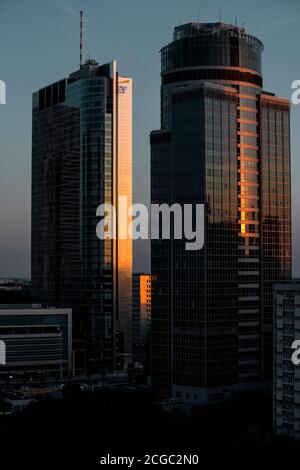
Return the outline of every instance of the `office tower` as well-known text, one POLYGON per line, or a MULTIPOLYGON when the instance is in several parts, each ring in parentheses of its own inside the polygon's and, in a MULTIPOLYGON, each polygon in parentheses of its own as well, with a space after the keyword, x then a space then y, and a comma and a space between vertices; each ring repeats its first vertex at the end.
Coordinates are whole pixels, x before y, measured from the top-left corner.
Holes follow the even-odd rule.
POLYGON ((274 364, 273 387, 273 423, 274 431, 278 434, 285 434, 300 439, 300 365, 293 364, 292 360, 292 356, 295 352, 298 359, 300 354, 297 354, 297 350, 292 348, 292 345, 295 340, 300 340, 300 280, 293 280, 292 282, 279 284, 274 286, 274 364))
POLYGON ((82 372, 88 366, 88 371, 114 370, 117 363, 122 367, 122 357, 131 353, 132 337, 132 243, 131 239, 97 239, 96 227, 100 220, 96 215, 97 206, 104 203, 111 204, 117 209, 116 228, 117 238, 120 229, 119 214, 119 196, 127 196, 127 205, 131 206, 132 190, 132 79, 118 75, 115 61, 100 66, 93 60, 89 60, 66 78, 41 89, 33 94, 32 173, 32 290, 34 302, 61 307, 71 307, 73 311, 73 326, 76 372, 82 372))
POLYGON ((151 203, 205 204, 205 238, 203 250, 187 252, 184 240, 152 240, 151 269, 156 279, 152 284, 152 375, 154 391, 161 397, 171 397, 202 402, 224 398, 236 389, 270 385, 272 374, 272 292, 274 281, 291 279, 291 224, 289 102, 263 90, 263 81, 261 67, 262 43, 243 28, 223 23, 204 24, 196 22, 175 27, 173 41, 161 49, 161 129, 151 133, 151 203))
POLYGON ((150 343, 151 321, 151 300, 152 296, 151 291, 152 278, 151 274, 139 273, 134 273, 133 276, 132 302, 133 306, 133 354, 136 359, 142 362, 149 361, 150 359, 150 343))

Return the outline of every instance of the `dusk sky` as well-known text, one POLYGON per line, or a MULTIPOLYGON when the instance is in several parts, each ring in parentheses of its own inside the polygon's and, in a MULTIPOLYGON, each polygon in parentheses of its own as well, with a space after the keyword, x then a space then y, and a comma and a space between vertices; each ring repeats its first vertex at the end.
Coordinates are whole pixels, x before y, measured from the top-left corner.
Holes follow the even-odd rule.
MULTIPOLYGON (((149 131, 160 127, 160 48, 171 40, 174 26, 198 19, 202 22, 216 22, 221 17, 223 22, 234 23, 236 14, 238 23, 264 42, 263 65, 264 89, 288 98, 292 97, 291 83, 300 78, 300 60, 299 56, 300 38, 300 4, 298 0, 279 1, 275 0, 216 0, 212 1, 188 0, 130 0, 126 2, 119 0, 0 0, 0 79, 7 83, 7 105, 0 105, 0 140, 1 144, 0 189, 0 277, 30 277, 31 139, 31 100, 33 91, 62 78, 79 67, 79 11, 84 9, 84 60, 89 56, 101 63, 116 59, 120 73, 133 77, 134 135, 134 168, 133 181, 134 201, 149 203, 150 152, 149 131)), ((300 276, 300 213, 298 203, 300 199, 300 106, 292 105, 291 137, 292 141, 293 245, 293 268, 295 276, 300 276)), ((135 270, 149 270, 149 263, 147 245, 139 243, 135 248, 135 270)))

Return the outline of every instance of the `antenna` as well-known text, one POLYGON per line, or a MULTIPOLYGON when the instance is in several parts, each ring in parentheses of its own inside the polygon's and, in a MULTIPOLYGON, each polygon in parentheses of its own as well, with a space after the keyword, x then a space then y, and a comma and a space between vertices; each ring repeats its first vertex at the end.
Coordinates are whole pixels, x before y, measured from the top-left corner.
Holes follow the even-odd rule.
POLYGON ((81 68, 83 64, 82 56, 83 40, 82 42, 83 19, 83 11, 80 11, 80 68, 81 68))
POLYGON ((199 23, 200 20, 200 10, 198 7, 198 12, 197 19, 199 23))
POLYGON ((235 13, 235 26, 237 27, 238 20, 237 17, 237 13, 235 13))
POLYGON ((219 22, 222 23, 222 11, 220 8, 219 13, 219 22))

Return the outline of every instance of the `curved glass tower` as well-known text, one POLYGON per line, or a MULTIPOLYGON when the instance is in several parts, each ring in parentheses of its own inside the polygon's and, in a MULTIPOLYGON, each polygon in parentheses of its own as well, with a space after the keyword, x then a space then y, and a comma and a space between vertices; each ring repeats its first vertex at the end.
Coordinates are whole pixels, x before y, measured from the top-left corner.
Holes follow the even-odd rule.
POLYGON ((272 284, 291 277, 290 163, 289 101, 263 91, 261 61, 263 43, 242 28, 224 23, 192 23, 175 27, 173 41, 161 49, 161 130, 151 132, 151 165, 152 203, 205 203, 205 244, 201 252, 185 252, 184 241, 152 241, 152 273, 157 281, 153 283, 152 314, 153 336, 153 388, 162 396, 205 402, 227 396, 233 388, 268 385, 272 375, 272 284))
POLYGON ((245 29, 222 23, 189 23, 175 28, 172 42, 161 49, 161 75, 162 79, 161 98, 161 115, 163 128, 170 126, 170 100, 173 88, 179 85, 185 85, 192 82, 196 83, 204 80, 231 86, 231 85, 248 87, 244 91, 248 91, 251 96, 260 92, 262 84, 261 56, 263 49, 263 44, 253 36, 246 33, 245 29))

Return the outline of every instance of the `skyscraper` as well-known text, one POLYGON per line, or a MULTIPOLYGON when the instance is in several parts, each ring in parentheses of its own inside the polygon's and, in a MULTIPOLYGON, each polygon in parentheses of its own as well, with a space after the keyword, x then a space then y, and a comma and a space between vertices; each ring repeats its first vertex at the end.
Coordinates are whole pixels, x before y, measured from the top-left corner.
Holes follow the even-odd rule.
POLYGON ((155 279, 152 284, 152 374, 154 391, 162 397, 180 397, 188 401, 207 402, 228 396, 233 389, 253 387, 271 384, 272 368, 272 290, 274 282, 291 278, 291 224, 289 102, 270 93, 264 92, 261 65, 262 43, 243 28, 223 23, 203 23, 195 22, 175 27, 173 41, 161 49, 161 130, 151 132, 151 203, 205 204, 205 240, 203 249, 198 251, 185 251, 185 240, 152 240, 151 269, 155 279))
POLYGON ((119 229, 118 196, 126 196, 130 206, 132 195, 132 79, 118 75, 115 61, 100 66, 93 60, 89 60, 67 78, 41 89, 33 94, 32 173, 32 289, 34 302, 63 307, 72 307, 75 356, 75 367, 80 371, 88 365, 89 371, 111 370, 122 363, 122 357, 131 353, 132 331, 132 240, 99 240, 96 235, 96 228, 99 218, 95 216, 97 207, 105 202, 117 208, 116 235, 119 229))

